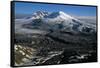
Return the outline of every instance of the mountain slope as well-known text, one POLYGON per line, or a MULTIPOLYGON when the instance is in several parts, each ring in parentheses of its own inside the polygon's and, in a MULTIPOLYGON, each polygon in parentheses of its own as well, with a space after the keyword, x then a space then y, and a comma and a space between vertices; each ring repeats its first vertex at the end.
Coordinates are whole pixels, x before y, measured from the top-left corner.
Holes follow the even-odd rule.
POLYGON ((23 24, 21 26, 25 28, 31 29, 35 29, 48 30, 60 30, 67 31, 78 32, 87 33, 96 32, 96 28, 95 25, 86 23, 84 23, 84 21, 79 20, 76 18, 67 14, 68 13, 64 13, 63 11, 48 13, 50 12, 38 11, 36 13, 35 11, 31 17, 27 17, 22 20, 19 20, 22 22, 23 20, 23 24))

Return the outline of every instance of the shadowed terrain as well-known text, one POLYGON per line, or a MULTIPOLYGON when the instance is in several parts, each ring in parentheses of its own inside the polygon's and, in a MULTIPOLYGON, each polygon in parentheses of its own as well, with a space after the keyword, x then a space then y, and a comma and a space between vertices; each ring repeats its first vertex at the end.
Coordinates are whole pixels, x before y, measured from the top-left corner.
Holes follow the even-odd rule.
POLYGON ((28 17, 21 19, 15 19, 15 34, 14 43, 15 61, 15 66, 28 65, 45 65, 62 64, 78 63, 89 62, 96 62, 97 60, 97 37, 96 22, 95 18, 91 19, 94 21, 89 21, 90 19, 81 18, 73 17, 69 15, 68 14, 61 11, 59 12, 54 12, 50 14, 50 13, 38 11, 39 12, 34 13, 32 17, 28 17))

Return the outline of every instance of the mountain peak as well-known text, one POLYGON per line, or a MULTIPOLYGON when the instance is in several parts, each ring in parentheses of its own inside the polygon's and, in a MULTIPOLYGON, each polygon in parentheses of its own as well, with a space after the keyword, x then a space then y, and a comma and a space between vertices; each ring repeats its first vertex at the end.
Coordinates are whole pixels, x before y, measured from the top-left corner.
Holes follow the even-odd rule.
POLYGON ((37 11, 32 14, 34 15, 47 15, 49 13, 45 11, 37 11))
POLYGON ((60 15, 63 15, 64 17, 73 19, 73 17, 66 13, 62 11, 59 11, 60 15))
POLYGON ((38 19, 43 18, 43 17, 48 15, 49 13, 45 11, 38 11, 34 12, 31 18, 32 19, 38 19))

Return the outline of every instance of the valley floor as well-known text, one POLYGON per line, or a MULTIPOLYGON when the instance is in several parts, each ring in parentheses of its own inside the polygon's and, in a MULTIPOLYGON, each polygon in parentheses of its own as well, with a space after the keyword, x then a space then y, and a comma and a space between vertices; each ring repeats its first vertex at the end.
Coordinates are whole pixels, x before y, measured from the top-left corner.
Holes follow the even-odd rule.
POLYGON ((89 35, 81 34, 76 34, 69 32, 51 32, 53 33, 44 34, 46 35, 36 34, 20 34, 16 33, 15 36, 15 46, 14 44, 15 50, 15 66, 28 65, 45 65, 62 64, 79 63, 88 62, 96 62, 97 60, 97 44, 96 40, 97 42, 96 34, 89 35))

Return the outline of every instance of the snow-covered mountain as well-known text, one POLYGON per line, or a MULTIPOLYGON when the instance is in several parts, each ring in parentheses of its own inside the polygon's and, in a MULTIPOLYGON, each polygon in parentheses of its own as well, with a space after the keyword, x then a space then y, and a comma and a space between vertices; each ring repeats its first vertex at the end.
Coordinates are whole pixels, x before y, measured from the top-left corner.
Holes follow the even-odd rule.
POLYGON ((81 20, 80 22, 78 19, 77 19, 61 11, 60 12, 56 12, 49 14, 51 15, 46 16, 43 18, 43 22, 50 24, 55 25, 55 24, 60 26, 61 24, 63 29, 77 30, 78 29, 80 31, 79 27, 82 26, 81 20))
POLYGON ((43 17, 48 15, 50 13, 43 11, 36 11, 38 12, 34 12, 32 15, 32 16, 24 18, 27 19, 38 19, 43 18, 43 17))
POLYGON ((50 12, 40 11, 36 11, 38 12, 34 12, 32 16, 24 18, 25 19, 21 20, 21 22, 24 21, 24 23, 23 23, 25 27, 32 28, 30 29, 35 28, 37 28, 43 30, 41 29, 46 30, 50 29, 55 30, 61 30, 65 31, 69 30, 67 31, 81 32, 87 33, 96 32, 96 25, 91 24, 87 23, 85 23, 85 21, 78 20, 78 19, 74 17, 69 15, 69 14, 63 12, 63 11, 48 13, 50 12), (26 20, 26 24, 25 22, 26 20))

